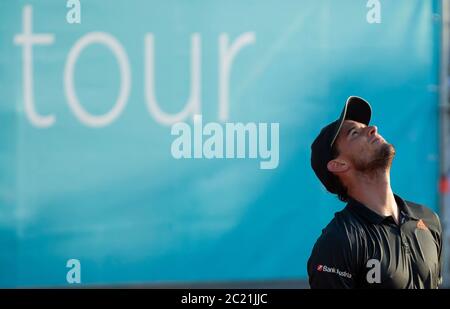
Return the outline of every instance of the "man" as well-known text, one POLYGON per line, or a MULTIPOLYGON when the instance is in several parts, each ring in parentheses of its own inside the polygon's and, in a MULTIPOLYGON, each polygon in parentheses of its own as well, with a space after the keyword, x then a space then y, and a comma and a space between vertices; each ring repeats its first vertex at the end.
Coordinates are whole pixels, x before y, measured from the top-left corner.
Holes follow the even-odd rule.
POLYGON ((442 230, 438 216, 428 208, 405 200, 393 193, 390 183, 390 167, 395 154, 395 148, 383 139, 379 134, 376 126, 369 126, 371 115, 371 108, 368 102, 359 97, 351 96, 347 100, 339 119, 324 127, 311 146, 311 165, 316 175, 328 191, 338 195, 339 199, 348 203, 342 211, 336 213, 333 219, 322 232, 313 249, 307 265, 310 284, 311 288, 437 288, 441 281, 442 230))

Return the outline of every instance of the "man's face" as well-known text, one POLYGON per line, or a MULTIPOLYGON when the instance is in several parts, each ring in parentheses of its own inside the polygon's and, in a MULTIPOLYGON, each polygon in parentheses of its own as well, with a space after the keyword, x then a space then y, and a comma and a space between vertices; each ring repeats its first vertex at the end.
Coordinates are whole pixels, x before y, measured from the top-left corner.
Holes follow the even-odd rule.
POLYGON ((366 126, 365 124, 350 120, 343 121, 344 122, 337 139, 336 144, 339 154, 338 158, 345 160, 349 167, 357 171, 365 173, 370 173, 380 169, 386 169, 390 167, 395 154, 395 150, 393 146, 385 141, 383 137, 379 135, 376 126, 366 126))

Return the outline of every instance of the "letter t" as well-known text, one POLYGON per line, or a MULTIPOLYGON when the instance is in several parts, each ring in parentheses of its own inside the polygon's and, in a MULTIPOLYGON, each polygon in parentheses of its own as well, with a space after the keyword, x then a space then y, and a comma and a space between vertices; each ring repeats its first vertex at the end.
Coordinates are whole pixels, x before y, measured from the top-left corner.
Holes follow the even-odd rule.
POLYGON ((38 44, 45 45, 52 44, 54 40, 54 35, 50 34, 39 34, 33 35, 32 30, 32 5, 26 5, 23 10, 23 33, 15 35, 14 42, 17 45, 23 45, 23 51, 22 55, 23 63, 23 75, 24 95, 25 111, 27 116, 32 124, 37 127, 50 127, 55 121, 54 115, 41 116, 36 111, 34 105, 33 76, 33 57, 32 48, 33 44, 38 44))

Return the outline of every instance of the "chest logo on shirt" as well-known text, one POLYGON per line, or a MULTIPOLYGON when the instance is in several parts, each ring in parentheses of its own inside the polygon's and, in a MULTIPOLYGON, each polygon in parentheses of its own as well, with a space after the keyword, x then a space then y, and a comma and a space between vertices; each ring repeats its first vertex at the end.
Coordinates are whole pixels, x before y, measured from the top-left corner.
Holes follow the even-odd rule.
POLYGON ((351 279, 352 277, 353 276, 349 273, 345 271, 342 271, 334 267, 332 267, 325 265, 318 265, 316 269, 317 269, 318 272, 323 272, 330 273, 334 274, 351 279))
POLYGON ((428 230, 428 228, 425 224, 421 218, 417 223, 417 228, 423 230, 428 230))

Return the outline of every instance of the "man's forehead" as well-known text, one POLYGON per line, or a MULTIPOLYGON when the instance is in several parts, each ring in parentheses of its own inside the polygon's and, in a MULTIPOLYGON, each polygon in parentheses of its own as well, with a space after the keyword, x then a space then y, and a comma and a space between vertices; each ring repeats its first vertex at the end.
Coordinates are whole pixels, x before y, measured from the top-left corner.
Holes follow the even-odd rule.
POLYGON ((345 120, 340 130, 338 135, 337 140, 344 136, 346 136, 347 132, 353 127, 357 127, 357 128, 361 127, 365 127, 367 126, 363 123, 358 122, 353 120, 345 120))
POLYGON ((349 129, 354 126, 359 127, 365 127, 367 126, 363 123, 358 122, 353 120, 345 120, 342 127, 341 131, 342 133, 342 129, 349 129))

